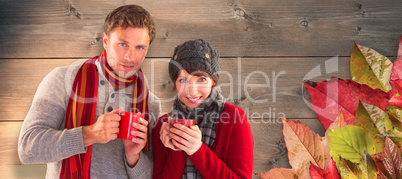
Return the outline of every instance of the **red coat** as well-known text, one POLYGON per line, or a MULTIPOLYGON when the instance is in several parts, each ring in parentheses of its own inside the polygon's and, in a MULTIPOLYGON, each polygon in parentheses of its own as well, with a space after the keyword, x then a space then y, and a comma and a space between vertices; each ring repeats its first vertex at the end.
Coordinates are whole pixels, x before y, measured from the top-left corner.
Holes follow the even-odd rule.
POLYGON ((153 178, 166 178, 181 179, 186 161, 187 156, 193 164, 202 175, 205 178, 217 178, 221 179, 228 178, 252 178, 253 170, 253 152, 254 142, 248 119, 245 112, 240 108, 225 102, 225 107, 217 121, 215 128, 216 138, 211 148, 203 144, 197 152, 190 156, 189 156, 184 152, 177 152, 165 147, 162 143, 159 135, 162 122, 167 121, 168 113, 159 118, 155 126, 152 131, 153 136, 152 139, 153 144, 154 170, 153 178))

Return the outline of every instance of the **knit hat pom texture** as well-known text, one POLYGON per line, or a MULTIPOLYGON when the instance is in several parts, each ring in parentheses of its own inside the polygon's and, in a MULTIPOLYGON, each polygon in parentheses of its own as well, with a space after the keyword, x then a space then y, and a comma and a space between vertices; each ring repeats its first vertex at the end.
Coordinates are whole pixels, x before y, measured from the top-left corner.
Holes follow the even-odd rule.
POLYGON ((219 64, 219 53, 211 47, 209 43, 202 39, 193 40, 187 41, 180 45, 175 48, 174 53, 169 63, 169 74, 173 82, 177 74, 180 70, 195 69, 200 70, 206 72, 211 76, 215 76, 215 82, 217 82, 219 78, 220 67, 219 64))

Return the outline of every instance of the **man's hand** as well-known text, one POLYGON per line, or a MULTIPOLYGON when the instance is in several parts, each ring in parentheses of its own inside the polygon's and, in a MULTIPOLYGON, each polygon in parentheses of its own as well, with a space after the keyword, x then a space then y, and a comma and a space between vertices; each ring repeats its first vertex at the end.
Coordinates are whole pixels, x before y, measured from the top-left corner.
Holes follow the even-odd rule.
POLYGON ((87 147, 95 143, 106 143, 117 138, 118 134, 115 134, 119 132, 119 122, 121 118, 120 119, 119 113, 123 111, 123 108, 119 108, 114 110, 110 112, 99 116, 96 122, 93 124, 89 126, 84 126, 82 130, 83 132, 83 137, 84 147, 87 147))
POLYGON ((139 118, 138 123, 132 122, 132 126, 138 130, 136 131, 131 130, 131 135, 136 136, 134 137, 133 137, 131 141, 129 140, 123 140, 123 142, 125 146, 125 151, 127 162, 127 163, 130 167, 134 167, 137 162, 139 159, 141 150, 144 148, 148 140, 148 134, 147 136, 148 130, 148 121, 142 118, 139 118))

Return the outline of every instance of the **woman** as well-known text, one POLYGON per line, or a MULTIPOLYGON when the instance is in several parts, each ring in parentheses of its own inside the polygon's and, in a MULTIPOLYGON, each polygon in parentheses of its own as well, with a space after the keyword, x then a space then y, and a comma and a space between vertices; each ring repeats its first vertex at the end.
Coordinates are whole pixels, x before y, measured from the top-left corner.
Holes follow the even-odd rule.
POLYGON ((218 85, 220 67, 218 62, 219 58, 219 54, 205 41, 201 39, 186 42, 176 47, 172 58, 169 63, 169 74, 174 83, 177 94, 171 113, 166 114, 158 119, 152 133, 154 164, 154 171, 153 178, 252 178, 253 164, 253 149, 254 143, 248 119, 244 111, 238 107, 225 102, 225 100, 218 85), (194 119, 196 125, 188 128, 180 124, 169 124, 170 119, 194 119))

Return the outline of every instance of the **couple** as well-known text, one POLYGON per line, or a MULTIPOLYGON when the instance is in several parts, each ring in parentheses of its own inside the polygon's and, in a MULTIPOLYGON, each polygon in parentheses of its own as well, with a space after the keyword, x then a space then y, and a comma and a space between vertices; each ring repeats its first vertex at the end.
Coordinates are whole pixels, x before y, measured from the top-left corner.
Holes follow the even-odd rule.
POLYGON ((159 117, 161 105, 157 97, 148 90, 143 73, 140 67, 155 36, 155 25, 149 13, 138 5, 126 5, 113 10, 105 19, 103 41, 104 50, 100 55, 88 60, 82 64, 68 67, 58 67, 48 74, 40 84, 34 97, 32 105, 24 121, 18 143, 18 152, 22 163, 47 163, 46 178, 248 178, 252 178, 253 162, 253 139, 247 117, 243 110, 226 102, 217 83, 219 79, 219 54, 206 41, 199 39, 188 41, 176 47, 169 63, 169 76, 173 80, 177 93, 172 112, 159 117), (140 112, 145 116, 132 126, 138 130, 130 133, 138 138, 131 140, 117 139, 120 118, 119 113, 123 111, 140 112), (194 119, 196 125, 189 128, 179 124, 172 127, 167 123, 173 118, 194 119))

